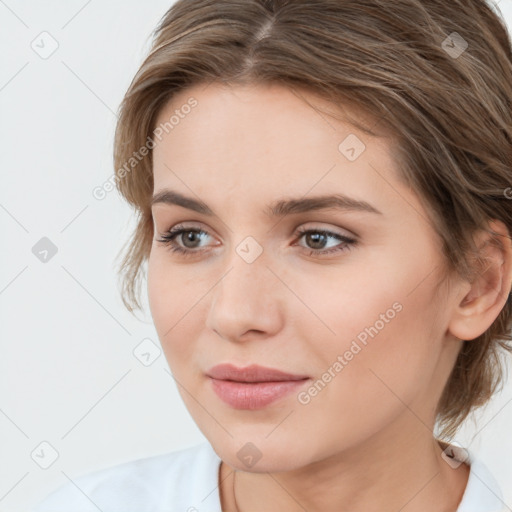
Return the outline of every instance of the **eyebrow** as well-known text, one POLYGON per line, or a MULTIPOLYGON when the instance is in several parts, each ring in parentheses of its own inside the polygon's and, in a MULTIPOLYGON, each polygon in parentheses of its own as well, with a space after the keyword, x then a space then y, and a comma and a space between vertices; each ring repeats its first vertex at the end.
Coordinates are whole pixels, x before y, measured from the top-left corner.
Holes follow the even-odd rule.
MULTIPOLYGON (((278 200, 268 205, 265 211, 270 217, 282 217, 289 214, 296 214, 326 209, 338 209, 346 211, 362 211, 382 215, 382 212, 368 202, 352 198, 343 194, 328 195, 316 196, 307 198, 287 199, 278 200)), ((208 216, 215 216, 215 213, 203 202, 190 197, 185 196, 175 191, 168 189, 162 189, 153 196, 151 206, 160 203, 180 206, 208 216)))

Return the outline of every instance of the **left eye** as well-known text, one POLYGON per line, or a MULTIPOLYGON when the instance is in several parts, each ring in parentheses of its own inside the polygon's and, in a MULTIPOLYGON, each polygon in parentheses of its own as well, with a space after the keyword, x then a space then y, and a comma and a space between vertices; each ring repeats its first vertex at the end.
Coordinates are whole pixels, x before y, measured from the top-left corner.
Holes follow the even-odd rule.
MULTIPOLYGON (((351 246, 356 244, 356 239, 330 231, 319 229, 312 229, 306 230, 302 229, 297 231, 296 235, 298 236, 299 240, 304 238, 310 244, 312 243, 315 247, 308 247, 300 246, 307 250, 309 255, 321 255, 341 251, 348 250, 351 246), (329 249, 324 249, 318 245, 324 246, 325 241, 330 238, 342 242, 329 249)), ((163 235, 161 239, 156 241, 164 244, 173 252, 189 255, 203 251, 195 245, 200 239, 200 235, 209 235, 205 230, 187 228, 178 225, 163 235), (180 237, 185 246, 179 245, 175 239, 180 237), (192 247, 185 245, 191 243, 192 247)))

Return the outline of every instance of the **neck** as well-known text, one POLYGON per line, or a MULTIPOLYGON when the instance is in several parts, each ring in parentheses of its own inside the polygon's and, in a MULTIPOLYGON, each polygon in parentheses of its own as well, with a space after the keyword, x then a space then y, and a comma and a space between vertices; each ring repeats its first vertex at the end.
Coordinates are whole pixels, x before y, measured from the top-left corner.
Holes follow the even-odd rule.
POLYGON ((455 512, 462 498, 469 475, 469 468, 465 463, 454 469, 441 457, 442 449, 436 440, 431 437, 425 438, 406 439, 391 450, 388 445, 380 448, 370 442, 362 446, 345 450, 292 471, 254 473, 238 470, 229 465, 222 461, 219 474, 222 508, 223 512, 253 512, 257 510, 279 510, 283 512, 302 512, 306 510, 319 510, 343 512, 364 512, 382 510, 399 510, 403 512, 421 512, 425 510, 435 510, 441 512, 455 512))

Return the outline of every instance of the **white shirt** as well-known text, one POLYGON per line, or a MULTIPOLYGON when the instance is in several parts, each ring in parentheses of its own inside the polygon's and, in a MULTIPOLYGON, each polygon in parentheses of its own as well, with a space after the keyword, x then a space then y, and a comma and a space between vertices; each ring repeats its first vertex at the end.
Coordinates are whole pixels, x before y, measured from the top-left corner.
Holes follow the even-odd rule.
MULTIPOLYGON (((221 460, 208 442, 204 442, 181 450, 127 462, 77 477, 59 487, 34 508, 32 512, 221 512, 218 482, 219 468, 221 460)), ((468 483, 457 512, 502 512, 506 509, 501 489, 485 465, 474 457, 471 452, 467 452, 469 456, 467 462, 471 468, 468 483)), ((455 459, 460 449, 454 445, 455 459)))

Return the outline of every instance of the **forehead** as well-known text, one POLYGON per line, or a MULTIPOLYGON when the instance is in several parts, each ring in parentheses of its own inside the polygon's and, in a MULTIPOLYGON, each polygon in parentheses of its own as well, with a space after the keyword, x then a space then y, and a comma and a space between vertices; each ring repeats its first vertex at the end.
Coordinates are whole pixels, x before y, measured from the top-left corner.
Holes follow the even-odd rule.
MULTIPOLYGON (((259 85, 228 87, 221 84, 197 85, 181 91, 164 106, 157 119, 157 126, 168 123, 153 151, 153 164, 155 191, 167 187, 188 195, 194 194, 207 198, 218 206, 229 194, 246 197, 248 202, 259 197, 267 200, 273 197, 314 195, 339 191, 370 202, 393 200, 388 194, 396 195, 396 185, 393 179, 395 164, 389 138, 371 137, 343 119, 331 117, 327 112, 334 112, 334 107, 325 100, 308 92, 292 90, 278 85, 259 85), (347 158, 346 150, 355 147, 356 158, 347 158), (394 188, 385 185, 392 182, 394 188)), ((354 109, 344 106, 350 114, 370 128, 375 125, 369 117, 354 109)))
MULTIPOLYGON (((281 144, 293 138, 299 144, 309 143, 313 145, 316 140, 325 140, 326 135, 332 135, 335 143, 344 132, 358 132, 366 139, 373 138, 342 118, 342 111, 345 111, 363 125, 374 127, 378 124, 376 119, 363 110, 345 102, 336 105, 309 91, 273 84, 258 84, 229 86, 216 82, 208 84, 198 84, 180 91, 171 98, 160 111, 156 124, 162 126, 171 121, 172 126, 165 130, 166 134, 170 131, 187 136, 191 128, 196 138, 207 141, 214 139, 226 139, 228 135, 242 141, 246 133, 260 135, 259 144, 275 142, 281 144)), ((386 136, 386 132, 381 132, 379 136, 386 136)))

